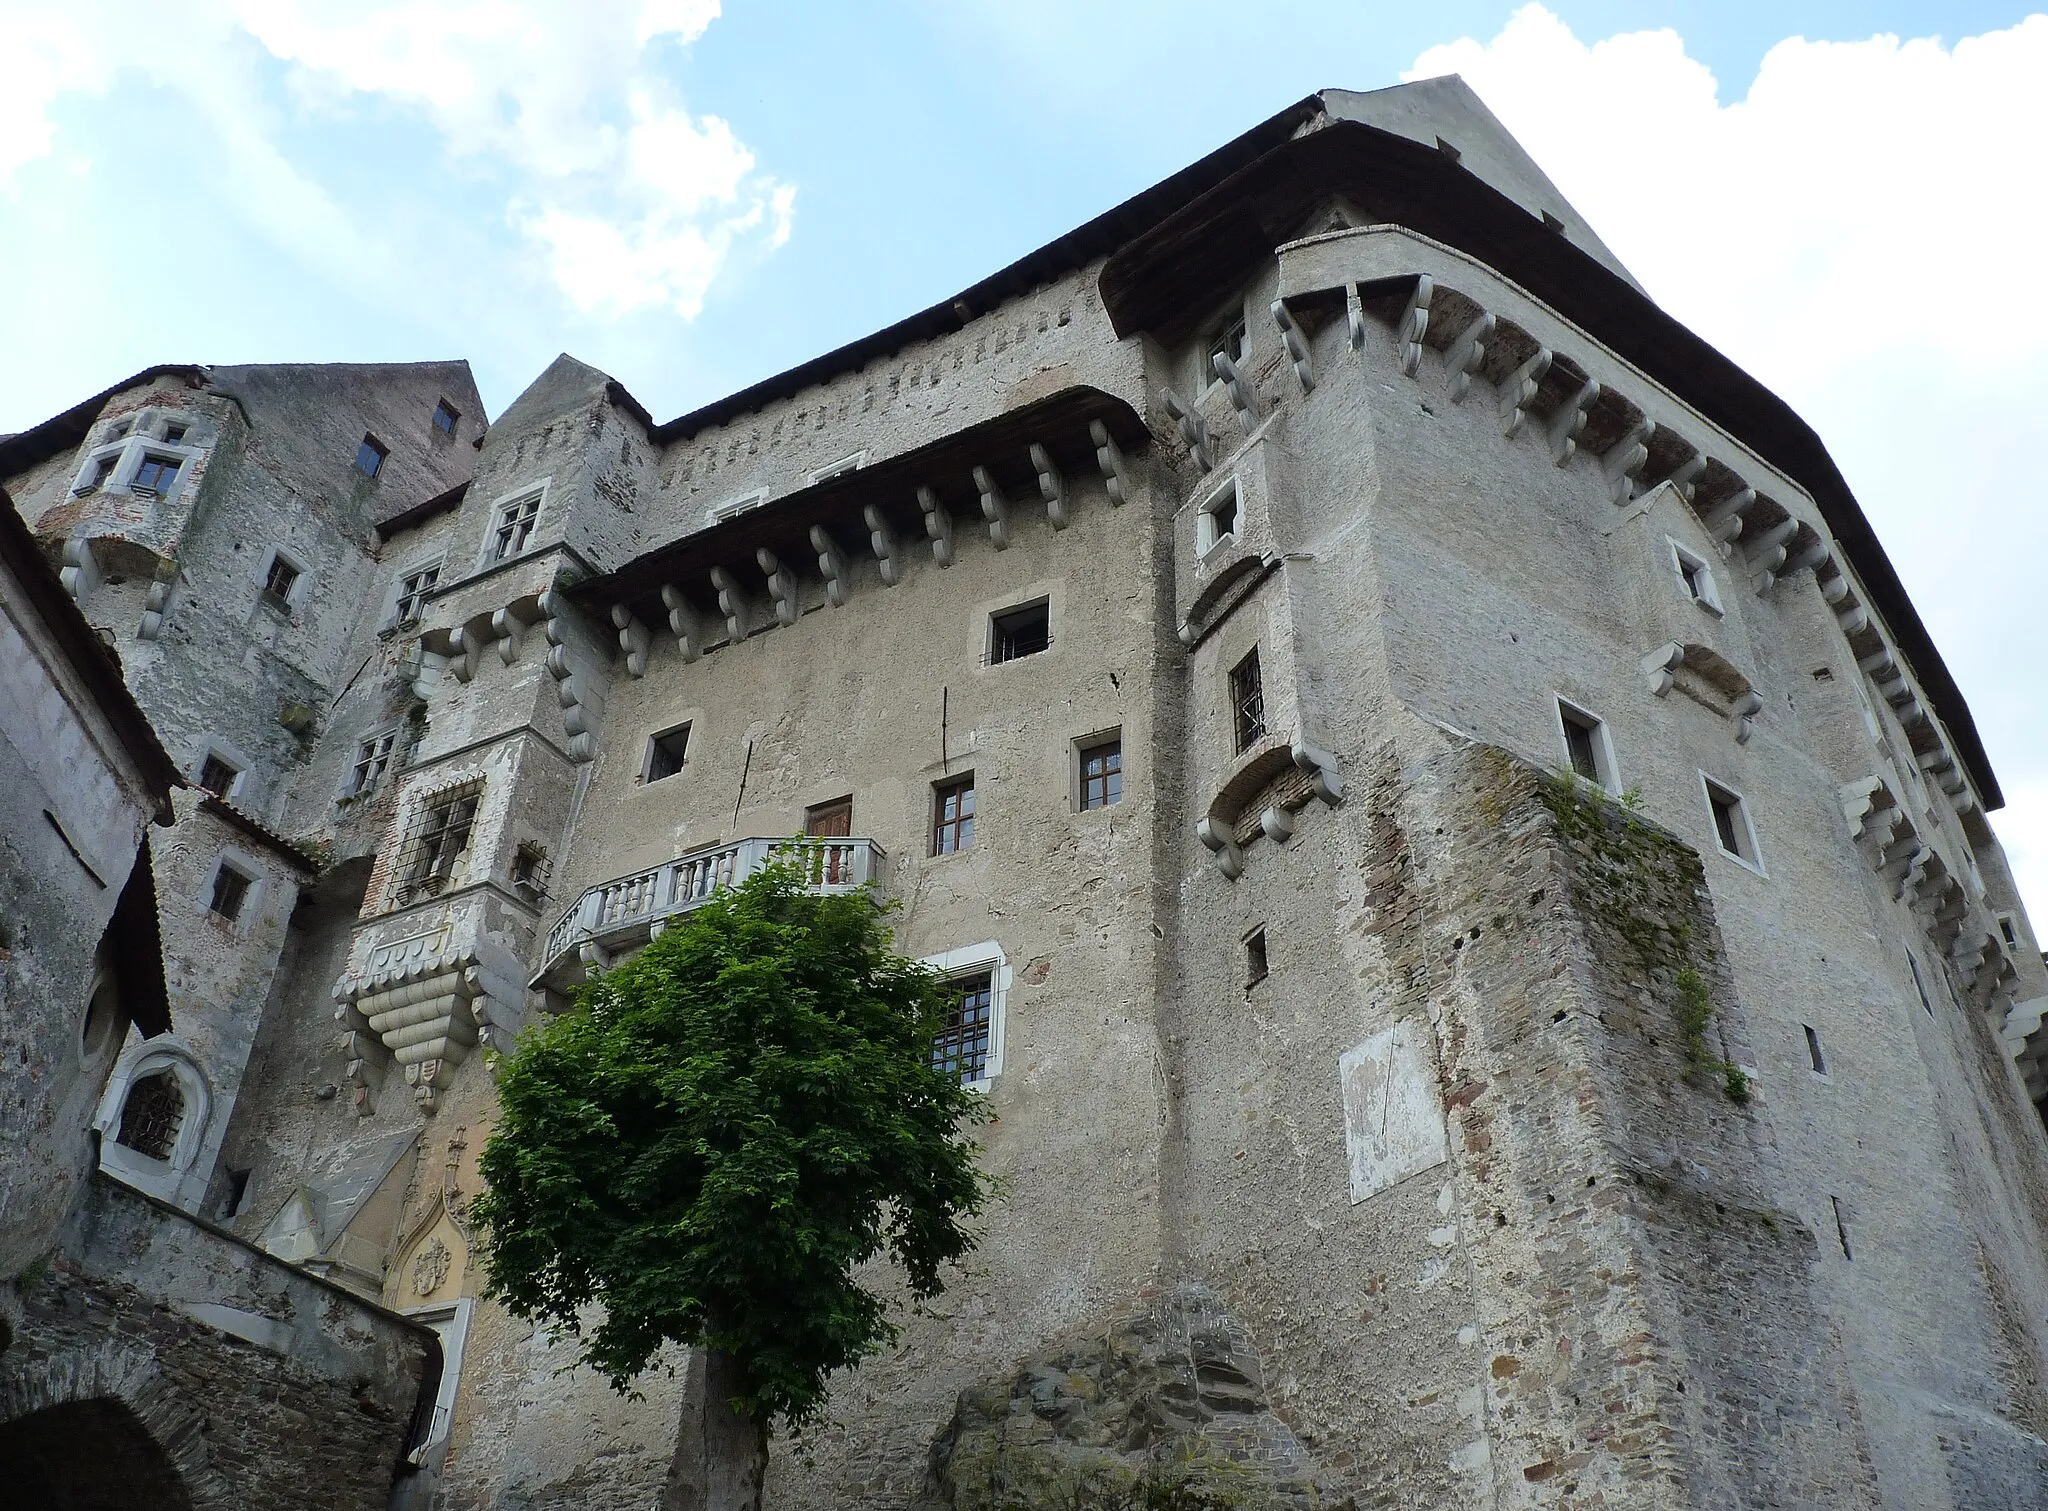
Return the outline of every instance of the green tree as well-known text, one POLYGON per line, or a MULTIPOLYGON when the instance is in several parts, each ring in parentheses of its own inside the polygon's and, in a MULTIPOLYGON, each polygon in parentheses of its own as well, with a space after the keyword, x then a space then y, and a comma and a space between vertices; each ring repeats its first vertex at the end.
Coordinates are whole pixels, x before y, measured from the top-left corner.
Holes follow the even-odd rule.
POLYGON ((893 951, 882 908, 867 894, 820 896, 807 892, 801 859, 782 858, 673 924, 642 952, 585 987, 571 1011, 527 1031, 498 1075, 502 1113, 480 1156, 487 1188, 475 1203, 490 1294, 522 1318, 561 1328, 581 1339, 580 1357, 624 1392, 665 1344, 691 1345, 712 1362, 711 1389, 741 1418, 756 1499, 769 1427, 777 1417, 798 1433, 822 1412, 828 1375, 875 1352, 897 1336, 884 1297, 858 1282, 856 1269, 886 1251, 920 1300, 943 1289, 942 1272, 975 1246, 971 1220, 991 1194, 965 1126, 981 1117, 981 1098, 930 1065, 930 1046, 949 1004, 943 980, 893 951))

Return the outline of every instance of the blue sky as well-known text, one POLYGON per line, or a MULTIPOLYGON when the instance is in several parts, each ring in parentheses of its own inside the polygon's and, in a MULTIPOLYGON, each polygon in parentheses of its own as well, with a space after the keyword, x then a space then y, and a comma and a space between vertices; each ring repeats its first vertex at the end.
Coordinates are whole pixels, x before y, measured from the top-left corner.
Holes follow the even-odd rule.
POLYGON ((1659 300, 1793 401, 1831 444, 1964 685, 2012 803, 1998 823, 2036 905, 2048 907, 2048 618, 2036 608, 2048 537, 2039 476, 2048 374, 2048 130, 2038 93, 2048 69, 2048 18, 1990 1, 1742 4, 1268 4, 940 3, 778 5, 710 0, 194 0, 173 9, 82 0, 0 0, 0 55, 16 60, 0 115, 0 433, 28 425, 153 361, 469 359, 494 414, 563 349, 610 371, 663 419, 933 303, 1191 161, 1318 86, 1378 88, 1414 74, 1461 70, 1659 300))

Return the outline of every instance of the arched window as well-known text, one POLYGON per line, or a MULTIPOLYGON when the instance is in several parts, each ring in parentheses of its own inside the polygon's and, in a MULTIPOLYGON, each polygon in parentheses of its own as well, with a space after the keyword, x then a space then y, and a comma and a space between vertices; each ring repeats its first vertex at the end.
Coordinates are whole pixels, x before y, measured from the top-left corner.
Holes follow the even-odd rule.
POLYGON ((173 1072, 167 1068, 138 1078, 131 1085, 124 1103, 116 1142, 153 1159, 168 1161, 175 1147, 185 1111, 185 1098, 173 1072))

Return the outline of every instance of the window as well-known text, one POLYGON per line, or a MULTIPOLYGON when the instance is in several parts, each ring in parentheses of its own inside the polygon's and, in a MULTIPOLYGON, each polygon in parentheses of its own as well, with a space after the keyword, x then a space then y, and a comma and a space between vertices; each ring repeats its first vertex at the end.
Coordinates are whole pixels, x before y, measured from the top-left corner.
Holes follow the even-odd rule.
POLYGON ((516 848, 510 867, 509 878, 514 887, 536 896, 542 891, 542 883, 546 868, 546 853, 540 846, 531 842, 522 842, 516 848))
POLYGON ((367 478, 377 478, 388 454, 388 449, 372 435, 366 434, 359 444, 355 459, 355 467, 367 478))
POLYGON ((356 796, 366 795, 375 789, 390 767, 398 735, 397 729, 368 737, 359 743, 350 793, 356 796))
POLYGON ((1240 314, 1221 325, 1205 343, 1202 377, 1209 382, 1219 381, 1215 360, 1218 355, 1226 356, 1232 364, 1240 364, 1245 360, 1247 329, 1245 318, 1240 314))
POLYGON ((505 560, 523 551, 534 529, 542 497, 540 490, 534 490, 499 506, 492 542, 492 560, 505 560))
POLYGON ((227 1180, 218 1211, 218 1218, 222 1221, 230 1220, 240 1214, 247 1193, 252 1171, 248 1168, 230 1168, 227 1172, 227 1180))
POLYGON ((988 1079, 993 1023, 993 980, 991 972, 957 979, 949 984, 953 996, 946 1018, 932 1042, 930 1063, 935 1070, 958 1077, 963 1086, 988 1079))
POLYGON ((1557 707, 1568 768, 1579 778, 1605 790, 1612 791, 1615 785, 1611 750, 1604 722, 1598 717, 1559 699, 1557 707))
POLYGON ((184 1117, 185 1098, 173 1072, 167 1069, 142 1076, 131 1083, 124 1102, 115 1142, 153 1159, 167 1161, 171 1158, 184 1117))
POLYGON ((1080 772, 1080 807, 1084 811, 1106 807, 1120 802, 1122 782, 1120 737, 1086 747, 1079 752, 1080 772))
POLYGON ((1754 870, 1762 871, 1753 829, 1743 800, 1740 795, 1722 784, 1702 776, 1719 846, 1723 853, 1754 870))
POLYGON ((650 783, 662 780, 679 773, 685 764, 690 728, 687 723, 649 737, 643 781, 650 783))
POLYGON ((460 414, 444 399, 438 402, 432 416, 432 424, 437 431, 452 435, 455 431, 460 414))
POLYGON ((1042 601, 991 616, 990 664, 999 664, 1046 651, 1051 643, 1049 603, 1042 601))
POLYGON ((1685 548, 1674 540, 1670 540, 1673 563, 1682 587, 1690 599, 1718 615, 1722 610, 1714 575, 1705 559, 1685 548))
POLYGON ((229 798, 241 769, 216 753, 209 753, 201 764, 197 778, 197 786, 216 797, 224 800, 229 798))
POLYGON ((766 489, 758 489, 741 495, 715 507, 710 516, 713 521, 721 521, 760 506, 766 502, 768 494, 766 489))
POLYGON ((1810 1026, 1802 1025, 1805 1040, 1811 1068, 1815 1073, 1824 1075, 1828 1072, 1818 1033, 1810 1026))
POLYGON ((1240 497, 1237 480, 1233 477, 1228 484, 1203 503, 1196 517, 1197 555, 1205 555, 1219 545, 1234 539, 1240 510, 1240 497))
POLYGON ((266 572, 262 595, 277 609, 288 610, 294 589, 301 575, 300 570, 280 555, 274 555, 266 572))
POLYGON ((936 856, 958 852, 971 846, 974 830, 975 795, 974 778, 971 773, 964 777, 935 785, 932 854, 936 856))
POLYGON ((209 912, 226 921, 234 921, 238 919, 244 907, 252 885, 252 878, 224 860, 215 873, 207 907, 209 912))
POLYGON ((1267 978, 1269 970, 1266 933, 1261 925, 1244 936, 1243 942, 1245 958, 1245 978, 1247 987, 1255 985, 1267 978))
POLYGON ((446 890, 457 863, 468 848, 480 795, 476 786, 447 792, 429 801, 420 817, 418 828, 405 853, 397 899, 402 906, 425 896, 435 896, 446 890))
POLYGON ((188 433, 188 426, 182 423, 170 422, 165 425, 162 438, 168 444, 179 444, 183 443, 188 433))
POLYGON ((93 462, 85 481, 77 491, 83 494, 93 492, 105 486, 111 478, 120 460, 119 453, 98 457, 93 462))
POLYGON ((1928 1016, 1933 1017, 1933 1009, 1917 957, 1908 951, 1909 964, 1918 996, 1924 1010, 1928 1016))
POLYGON ((402 578, 396 607, 395 624, 401 627, 417 623, 421 617, 425 598, 437 586, 440 564, 436 563, 408 573, 402 578))
POLYGON ((130 484, 131 491, 142 492, 167 493, 174 484, 182 463, 178 458, 146 453, 130 484))
POLYGON ((1229 684, 1236 752, 1242 753, 1267 734, 1261 674, 1257 649, 1253 648, 1229 673, 1229 684))
POLYGON ((2018 949, 2020 944, 2015 915, 2008 913, 1998 914, 1996 920, 2000 935, 2005 945, 2011 949, 2018 949))
POLYGON ((867 464, 868 452, 863 450, 854 453, 809 473, 809 482, 814 485, 854 471, 867 464))
POLYGON ((853 803, 851 795, 807 808, 805 813, 804 834, 814 838, 850 837, 853 803))

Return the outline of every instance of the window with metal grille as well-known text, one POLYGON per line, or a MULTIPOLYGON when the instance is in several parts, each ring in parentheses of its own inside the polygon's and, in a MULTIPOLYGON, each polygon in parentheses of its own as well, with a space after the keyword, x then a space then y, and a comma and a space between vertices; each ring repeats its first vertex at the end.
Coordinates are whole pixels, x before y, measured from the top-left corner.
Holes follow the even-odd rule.
POLYGON ((146 453, 130 484, 131 490, 161 493, 168 492, 174 483, 182 464, 181 459, 146 453))
POLYGON ((1258 650, 1254 648, 1230 672, 1229 679, 1236 749, 1241 754, 1267 733, 1258 650))
POLYGON ((460 413, 444 400, 437 402, 432 418, 433 427, 438 431, 449 434, 454 433, 460 413))
POLYGON ((273 557, 266 573, 262 596, 280 608, 289 608, 292 593, 302 573, 280 554, 273 557))
POLYGON ((542 496, 536 491, 509 501, 499 508, 492 543, 493 560, 505 560, 523 551, 534 529, 542 496))
POLYGON ((993 977, 987 973, 958 979, 947 984, 953 996, 946 1018, 932 1042, 930 1063, 935 1070, 957 1077, 963 1085, 986 1080, 992 1039, 993 977))
POLYGON ((173 1072, 165 1070, 140 1077, 131 1084, 124 1101, 116 1142, 150 1158, 167 1161, 173 1153, 185 1111, 185 1098, 173 1072))
POLYGON ((366 434, 359 444, 354 466, 367 478, 377 478, 388 455, 388 449, 372 435, 366 434))
POLYGON ((438 895, 447 889, 459 860, 468 848, 482 789, 479 783, 440 794, 426 801, 417 819, 413 834, 402 852, 397 899, 401 907, 423 897, 438 895))
POLYGON ((974 777, 971 773, 963 777, 935 785, 932 853, 938 856, 970 848, 974 831, 975 794, 974 777))
POLYGON ((421 616, 425 598, 437 585, 440 564, 436 563, 411 572, 402 577, 394 622, 400 627, 417 623, 421 616))
POLYGON ((367 738, 360 742, 354 767, 351 793, 358 796, 367 794, 374 790, 390 767, 399 731, 391 730, 367 738))
POLYGON ((1042 601, 993 615, 991 619, 990 664, 999 664, 1048 650, 1050 643, 1049 603, 1042 601))
POLYGON ((217 754, 209 754, 201 765, 197 781, 199 787, 219 798, 226 800, 241 769, 217 754))
POLYGON ((548 858, 543 848, 531 842, 523 842, 516 849, 510 868, 509 879, 515 887, 536 895, 542 893, 548 858))
POLYGON ((1119 738, 1092 745, 1080 751, 1080 805, 1083 811, 1105 807, 1120 802, 1122 784, 1121 765, 1121 747, 1119 738))
POLYGON ((224 920, 232 922, 237 919, 244 906, 252 884, 252 878, 224 861, 216 871, 208 903, 208 910, 224 920))

